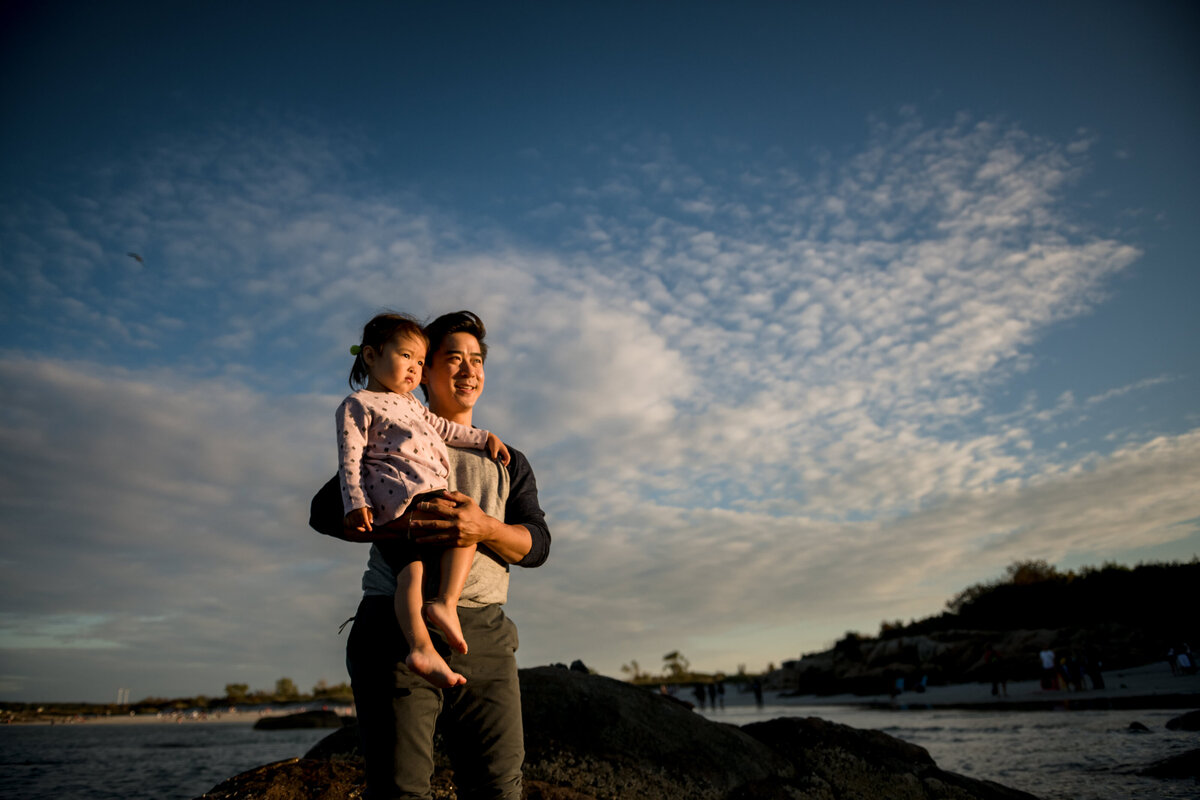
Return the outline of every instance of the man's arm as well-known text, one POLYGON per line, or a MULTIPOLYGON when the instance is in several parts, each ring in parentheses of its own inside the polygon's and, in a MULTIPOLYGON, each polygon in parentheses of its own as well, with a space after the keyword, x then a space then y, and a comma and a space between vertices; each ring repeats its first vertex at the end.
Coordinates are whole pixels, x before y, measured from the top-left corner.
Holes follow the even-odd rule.
POLYGON ((361 543, 392 540, 406 537, 407 514, 390 524, 395 526, 401 530, 391 530, 386 526, 376 526, 372 531, 364 532, 346 526, 338 475, 334 475, 314 496, 311 502, 309 525, 318 532, 342 540, 361 543))
POLYGON ((529 532, 530 546, 522 558, 509 562, 530 569, 542 565, 548 557, 551 541, 551 535, 545 520, 545 515, 539 503, 536 481, 532 470, 524 454, 510 448, 510 490, 505 509, 505 521, 525 528, 529 532))
POLYGON ((507 524, 485 513, 475 500, 460 492, 446 490, 441 498, 422 502, 414 513, 411 523, 415 543, 450 547, 483 546, 508 563, 520 563, 532 550, 532 536, 529 529, 519 524, 507 524))
POLYGON ((423 502, 411 522, 414 533, 423 529, 428 533, 414 536, 414 541, 445 546, 483 545, 507 563, 525 567, 539 567, 549 554, 550 534, 537 498, 536 481, 524 455, 513 448, 509 448, 511 459, 508 468, 510 475, 510 489, 505 508, 505 522, 487 515, 473 499, 459 492, 445 492, 445 499, 423 502))

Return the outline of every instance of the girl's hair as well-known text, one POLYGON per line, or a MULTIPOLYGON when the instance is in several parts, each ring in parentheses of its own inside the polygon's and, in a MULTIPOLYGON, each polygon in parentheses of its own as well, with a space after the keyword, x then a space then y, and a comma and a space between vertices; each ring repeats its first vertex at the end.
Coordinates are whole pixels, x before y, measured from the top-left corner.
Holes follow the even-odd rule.
POLYGON ((422 342, 428 347, 428 340, 419 323, 411 316, 393 312, 385 312, 377 315, 364 326, 361 341, 355 353, 355 359, 349 377, 350 387, 355 390, 365 387, 369 378, 369 371, 362 352, 368 347, 372 348, 377 354, 381 352, 384 345, 393 339, 399 337, 409 337, 422 342))

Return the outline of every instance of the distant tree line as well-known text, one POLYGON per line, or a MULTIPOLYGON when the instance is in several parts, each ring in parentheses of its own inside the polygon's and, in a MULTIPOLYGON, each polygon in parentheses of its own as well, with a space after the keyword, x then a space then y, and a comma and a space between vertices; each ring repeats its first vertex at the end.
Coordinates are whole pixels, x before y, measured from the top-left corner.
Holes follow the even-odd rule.
POLYGON ((302 693, 290 677, 282 677, 276 680, 273 691, 259 690, 251 692, 248 685, 243 683, 231 683, 225 685, 225 696, 215 701, 218 706, 225 705, 301 702, 316 700, 326 700, 350 702, 352 698, 352 691, 350 686, 344 682, 331 686, 323 679, 316 684, 309 693, 302 693))
MULTIPOLYGON (((639 685, 671 685, 701 683, 708 683, 716 681, 727 682, 735 684, 748 683, 758 676, 747 673, 745 664, 739 664, 736 673, 730 675, 723 672, 707 673, 692 670, 689 661, 678 649, 663 655, 662 672, 657 674, 643 670, 636 660, 623 665, 620 670, 627 675, 630 682, 639 685)), ((774 670, 774 664, 767 667, 767 672, 774 670)))
POLYGON ((1002 578, 969 586, 947 601, 944 614, 903 625, 885 622, 881 625, 880 638, 958 629, 991 630, 1000 631, 1101 626, 1111 624, 1135 626, 1168 638, 1188 635, 1196 626, 1196 616, 1193 612, 1200 592, 1200 559, 1184 563, 1152 563, 1129 567, 1113 563, 1062 572, 1043 560, 1018 561, 1010 565, 1002 578))
POLYGON ((1150 563, 1129 567, 1113 563, 1062 571, 1043 560, 1023 560, 1009 565, 1001 578, 968 586, 947 601, 944 613, 904 624, 901 620, 883 620, 877 637, 850 630, 831 647, 834 653, 852 659, 858 658, 861 648, 870 641, 971 631, 997 635, 1026 630, 1076 631, 1096 645, 1112 640, 1120 644, 1121 651, 1110 654, 1109 663, 1164 657, 1168 648, 1200 640, 1200 618, 1192 612, 1200 592, 1200 559, 1194 558, 1190 562, 1150 563))
POLYGON ((1200 617, 1193 612, 1200 587, 1200 559, 1194 558, 1188 563, 1147 563, 1129 567, 1113 563, 1063 571, 1043 560, 1016 561, 999 578, 967 586, 949 599, 944 612, 917 621, 883 620, 877 637, 850 630, 827 650, 808 654, 810 661, 784 662, 808 693, 877 692, 882 670, 889 675, 907 669, 912 676, 926 676, 932 684, 977 679, 986 650, 996 645, 1000 663, 1010 679, 1036 677, 1040 670, 1035 651, 1027 652, 1024 642, 1051 642, 1054 650, 1065 657, 1104 665, 1103 669, 1119 669, 1166 659, 1169 649, 1200 643, 1200 617))

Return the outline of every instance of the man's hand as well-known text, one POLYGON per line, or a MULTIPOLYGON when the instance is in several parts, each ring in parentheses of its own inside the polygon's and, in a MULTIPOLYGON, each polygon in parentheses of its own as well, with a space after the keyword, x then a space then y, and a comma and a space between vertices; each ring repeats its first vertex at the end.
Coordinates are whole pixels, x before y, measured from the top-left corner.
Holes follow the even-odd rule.
POLYGON ((465 547, 487 542, 490 538, 492 530, 499 521, 485 513, 473 499, 457 491, 444 491, 441 497, 419 503, 413 511, 409 524, 411 528, 414 542, 421 544, 431 544, 453 547, 465 547))
POLYGON ((471 497, 456 491, 445 491, 440 498, 419 503, 417 508, 413 509, 410 523, 413 540, 418 543, 457 547, 482 545, 501 560, 510 564, 518 563, 529 553, 532 543, 530 530, 521 524, 506 524, 484 512, 471 497))

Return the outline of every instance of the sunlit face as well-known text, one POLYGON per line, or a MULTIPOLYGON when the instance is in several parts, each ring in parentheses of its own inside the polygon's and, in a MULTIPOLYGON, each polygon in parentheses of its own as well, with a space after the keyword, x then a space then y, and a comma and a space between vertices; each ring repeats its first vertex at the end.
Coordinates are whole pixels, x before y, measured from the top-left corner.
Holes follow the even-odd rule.
POLYGON ((457 332, 445 337, 437 351, 432 354, 425 369, 424 383, 428 391, 429 406, 440 415, 449 418, 463 414, 469 414, 482 392, 485 380, 484 361, 478 339, 469 333, 457 332))
POLYGON ((364 348, 363 357, 367 365, 369 374, 367 389, 373 391, 387 391, 406 395, 420 384, 422 376, 422 368, 426 355, 426 345, 422 340, 409 336, 397 336, 385 343, 378 352, 372 347, 364 348))

